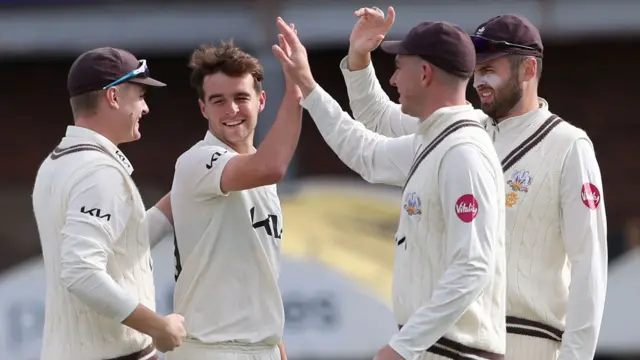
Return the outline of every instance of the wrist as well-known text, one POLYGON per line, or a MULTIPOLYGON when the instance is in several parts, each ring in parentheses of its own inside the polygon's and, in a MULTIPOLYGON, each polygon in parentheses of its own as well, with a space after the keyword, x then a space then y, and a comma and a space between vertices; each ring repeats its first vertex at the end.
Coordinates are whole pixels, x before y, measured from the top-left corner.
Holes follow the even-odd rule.
POLYGON ((313 78, 309 77, 310 78, 303 78, 298 85, 302 94, 302 97, 305 98, 316 88, 317 84, 313 78))
POLYGON ((363 52, 359 51, 354 48, 350 48, 348 52, 347 59, 347 67, 349 71, 357 71, 365 69, 369 64, 371 60, 370 52, 363 52))

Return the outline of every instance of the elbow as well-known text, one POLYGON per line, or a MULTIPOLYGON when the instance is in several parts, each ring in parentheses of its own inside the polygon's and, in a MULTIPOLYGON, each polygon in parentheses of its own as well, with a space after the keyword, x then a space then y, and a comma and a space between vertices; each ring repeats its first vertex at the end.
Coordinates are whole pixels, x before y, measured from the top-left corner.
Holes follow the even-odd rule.
POLYGON ((265 169, 263 173, 263 182, 267 184, 276 184, 282 181, 286 174, 287 166, 272 166, 265 169))
POLYGON ((77 285, 82 282, 82 280, 90 276, 93 271, 94 270, 90 268, 80 260, 68 260, 61 263, 60 280, 61 285, 70 293, 76 293, 77 285))
POLYGON ((77 271, 75 266, 68 262, 62 262, 61 266, 60 277, 60 282, 64 289, 68 291, 73 293, 74 285, 77 281, 77 271))
POLYGON ((493 268, 490 263, 483 262, 475 264, 471 263, 472 268, 468 270, 468 274, 472 274, 473 281, 470 282, 475 291, 473 292, 480 292, 487 287, 490 283, 493 277, 494 273, 492 272, 493 268))

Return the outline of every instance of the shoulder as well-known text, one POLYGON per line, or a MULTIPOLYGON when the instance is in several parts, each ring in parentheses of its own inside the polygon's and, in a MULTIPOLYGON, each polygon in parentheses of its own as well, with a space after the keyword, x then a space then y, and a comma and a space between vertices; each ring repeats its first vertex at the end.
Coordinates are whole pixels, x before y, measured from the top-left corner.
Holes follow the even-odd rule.
POLYGON ((90 182, 104 186, 112 185, 117 186, 124 185, 126 181, 126 175, 123 170, 119 169, 119 164, 101 163, 99 164, 89 164, 79 169, 76 173, 74 179, 76 183, 85 182, 90 182))
POLYGON ((197 143, 181 155, 179 157, 176 164, 176 169, 181 168, 192 166, 203 161, 208 162, 212 156, 221 156, 230 152, 222 146, 212 145, 207 145, 202 142, 197 143))
POLYGON ((550 132, 550 136, 555 140, 565 141, 569 143, 573 143, 579 139, 587 139, 590 143, 590 139, 588 135, 584 130, 573 124, 564 119, 558 124, 554 130, 550 132))

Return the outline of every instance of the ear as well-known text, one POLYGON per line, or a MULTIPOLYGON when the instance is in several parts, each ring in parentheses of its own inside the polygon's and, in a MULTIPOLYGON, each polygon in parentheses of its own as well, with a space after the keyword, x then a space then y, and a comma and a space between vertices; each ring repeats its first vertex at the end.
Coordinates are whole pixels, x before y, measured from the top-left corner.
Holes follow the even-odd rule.
POLYGON ((120 94, 118 94, 119 90, 117 87, 118 86, 114 86, 107 89, 106 88, 105 94, 105 98, 106 96, 108 106, 112 108, 117 109, 119 108, 118 99, 118 98, 120 94))
POLYGON ((200 108, 202 116, 206 119, 208 120, 205 110, 205 103, 201 100, 203 99, 198 99, 199 108, 200 108))
POLYGON ((531 80, 536 77, 537 69, 537 63, 535 59, 536 58, 530 57, 524 61, 523 65, 523 69, 521 70, 522 78, 523 81, 527 81, 531 80))
POLYGON ((421 65, 422 82, 425 86, 429 86, 432 82, 434 77, 433 67, 427 62, 422 60, 421 65))
POLYGON ((261 112, 264 110, 266 103, 266 92, 262 90, 259 96, 259 112, 261 112))

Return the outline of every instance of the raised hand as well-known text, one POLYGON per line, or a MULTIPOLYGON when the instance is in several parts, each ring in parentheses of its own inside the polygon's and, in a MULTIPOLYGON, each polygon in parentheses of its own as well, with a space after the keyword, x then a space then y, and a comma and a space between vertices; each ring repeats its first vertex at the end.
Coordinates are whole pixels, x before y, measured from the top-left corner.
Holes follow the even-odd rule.
POLYGON ((350 52, 354 52, 363 55, 369 53, 378 47, 391 28, 395 20, 395 13, 394 9, 391 5, 387 11, 387 17, 379 8, 361 8, 355 11, 354 15, 359 18, 352 31, 350 37, 350 52))
MULTIPOLYGON (((286 92, 294 95, 299 98, 302 96, 299 88, 285 71, 285 80, 286 92)), ((287 57, 291 57, 291 48, 288 43, 284 40, 284 36, 281 34, 278 35, 279 46, 287 57)), ((297 35, 297 29, 296 31, 295 26, 292 22, 289 26, 294 32, 297 35)))
POLYGON ((286 24, 283 19, 279 17, 277 21, 277 25, 280 31, 278 38, 280 45, 273 45, 272 48, 274 54, 279 60, 282 66, 286 78, 297 85, 305 97, 314 89, 316 84, 311 72, 309 64, 306 50, 300 41, 295 30, 291 26, 286 24))

